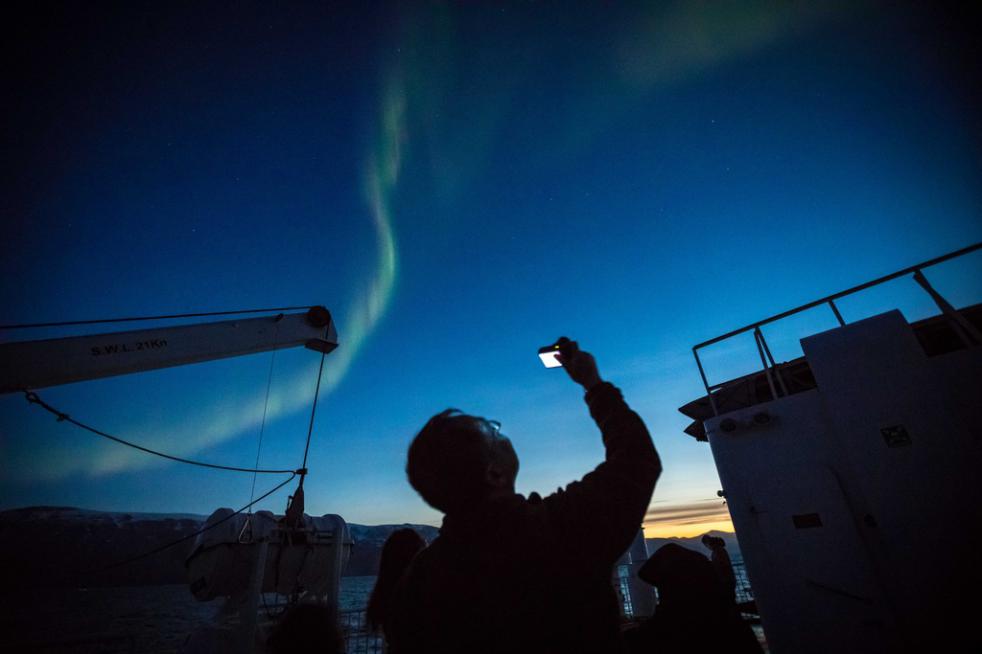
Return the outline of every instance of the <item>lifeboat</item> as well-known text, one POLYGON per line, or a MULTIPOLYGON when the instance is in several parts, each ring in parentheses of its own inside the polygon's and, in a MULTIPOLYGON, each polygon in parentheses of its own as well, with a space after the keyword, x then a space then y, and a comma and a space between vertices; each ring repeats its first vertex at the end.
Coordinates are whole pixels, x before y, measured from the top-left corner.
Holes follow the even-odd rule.
POLYGON ((349 558, 353 540, 347 525, 341 515, 329 514, 318 517, 301 514, 300 519, 291 527, 287 527, 284 518, 267 511, 233 515, 233 509, 221 508, 210 515, 204 526, 217 525, 199 534, 185 563, 191 592, 201 602, 220 597, 243 596, 249 589, 250 583, 258 583, 259 592, 289 595, 304 593, 315 598, 336 600, 341 575, 349 558), (265 559, 261 568, 256 558, 264 554, 265 559))

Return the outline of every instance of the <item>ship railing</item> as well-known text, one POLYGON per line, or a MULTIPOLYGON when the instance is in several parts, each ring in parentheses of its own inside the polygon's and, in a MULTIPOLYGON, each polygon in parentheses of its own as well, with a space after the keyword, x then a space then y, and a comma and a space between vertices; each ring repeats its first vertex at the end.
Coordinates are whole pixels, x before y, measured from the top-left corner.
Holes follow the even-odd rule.
POLYGON ((787 388, 764 337, 761 327, 813 308, 825 305, 831 310, 840 326, 847 324, 834 301, 904 276, 910 275, 926 291, 942 312, 951 322, 954 329, 966 347, 982 344, 982 334, 933 288, 922 270, 982 249, 982 241, 941 256, 897 271, 870 281, 813 301, 726 333, 693 346, 692 350, 714 415, 720 415, 713 393, 726 386, 728 382, 710 385, 699 355, 699 350, 748 332, 753 332, 755 342, 772 397, 776 400, 779 395, 787 395, 787 388))
POLYGON ((380 634, 371 629, 368 625, 365 610, 360 608, 355 610, 344 610, 339 612, 339 624, 345 639, 347 654, 385 654, 384 640, 380 634))

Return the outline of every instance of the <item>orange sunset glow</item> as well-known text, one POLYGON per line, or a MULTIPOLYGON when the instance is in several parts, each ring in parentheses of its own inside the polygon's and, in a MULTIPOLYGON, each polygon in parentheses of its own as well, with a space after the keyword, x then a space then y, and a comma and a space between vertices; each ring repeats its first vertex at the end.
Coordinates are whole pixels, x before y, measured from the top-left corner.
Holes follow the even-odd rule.
POLYGON ((714 499, 687 503, 669 504, 653 503, 646 514, 643 526, 646 538, 664 538, 677 537, 684 538, 697 536, 712 530, 730 532, 734 530, 727 508, 721 500, 714 499))

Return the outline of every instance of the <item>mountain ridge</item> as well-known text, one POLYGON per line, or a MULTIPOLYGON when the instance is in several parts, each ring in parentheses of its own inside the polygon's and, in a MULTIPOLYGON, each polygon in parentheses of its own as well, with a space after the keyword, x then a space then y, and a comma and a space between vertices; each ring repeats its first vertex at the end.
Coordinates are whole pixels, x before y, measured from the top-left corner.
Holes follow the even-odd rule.
MULTIPOLYGON (((181 538, 188 537, 200 529, 207 516, 198 514, 103 511, 66 506, 31 506, 0 511, 0 540, 0 558, 17 564, 9 566, 8 587, 20 588, 37 586, 62 587, 138 586, 187 583, 184 561, 192 546, 193 539, 129 564, 109 568, 122 561, 134 557, 181 538)), ((430 543, 440 531, 432 525, 406 524, 365 525, 348 523, 354 544, 344 576, 376 575, 382 547, 390 534, 400 528, 413 528, 430 543)), ((701 536, 685 538, 646 538, 649 555, 669 542, 705 554, 709 553, 700 541, 701 536)), ((708 533, 725 539, 732 556, 739 556, 739 547, 734 533, 712 531, 708 533)))
MULTIPOLYGON (((671 543, 697 551, 708 556, 709 550, 701 543, 701 539, 705 534, 701 534, 696 536, 690 537, 650 538, 646 538, 646 544, 648 549, 649 555, 653 554, 657 549, 667 544, 671 543)), ((735 533, 716 530, 711 530, 706 534, 716 537, 722 538, 726 544, 726 547, 732 557, 734 552, 740 553, 739 544, 735 533)))
MULTIPOLYGON (((84 586, 136 586, 187 583, 184 561, 192 546, 193 538, 144 559, 116 567, 106 568, 181 538, 189 537, 201 528, 207 516, 198 514, 172 513, 109 512, 66 506, 31 506, 0 511, 0 558, 14 562, 7 577, 7 586, 17 588, 37 586, 65 587, 84 586)), ((413 528, 429 542, 437 536, 438 529, 430 525, 403 524, 367 525, 348 523, 354 544, 344 576, 376 575, 382 546, 392 531, 406 527, 413 528)))

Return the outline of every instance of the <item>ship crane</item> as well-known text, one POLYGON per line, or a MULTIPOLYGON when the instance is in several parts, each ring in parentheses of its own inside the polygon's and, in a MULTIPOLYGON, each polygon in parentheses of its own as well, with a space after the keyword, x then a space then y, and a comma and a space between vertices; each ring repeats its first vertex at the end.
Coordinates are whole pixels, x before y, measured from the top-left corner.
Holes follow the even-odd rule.
MULTIPOLYGON (((163 454, 97 431, 44 403, 35 391, 54 386, 301 346, 321 353, 322 373, 324 357, 338 346, 336 330, 330 312, 320 305, 302 311, 283 310, 279 314, 199 323, 0 344, 0 394, 23 392, 30 401, 85 429, 153 454, 188 463, 222 469, 253 472, 257 471, 191 461, 163 454)), ((197 534, 193 548, 186 561, 190 590, 202 602, 224 595, 240 606, 238 632, 240 651, 252 651, 260 593, 274 592, 297 598, 301 593, 336 607, 341 573, 349 556, 352 540, 346 523, 339 515, 309 516, 303 513, 303 481, 307 473, 305 450, 303 466, 295 471, 262 471, 291 473, 301 478, 282 518, 265 511, 245 513, 226 508, 216 510, 197 534)), ((6 329, 230 315, 278 311, 274 309, 97 321, 2 326, 6 329)))

